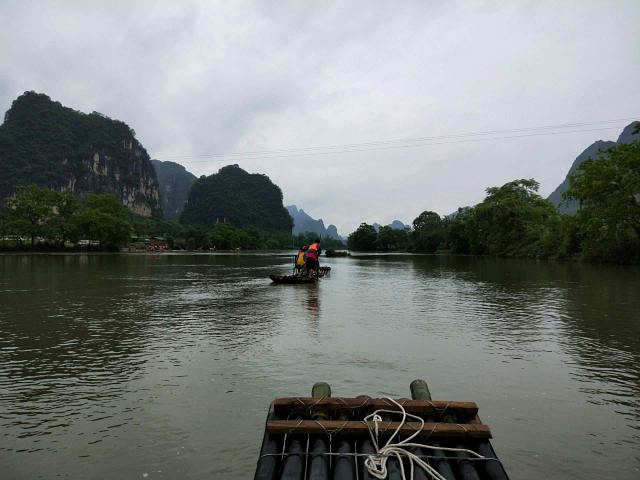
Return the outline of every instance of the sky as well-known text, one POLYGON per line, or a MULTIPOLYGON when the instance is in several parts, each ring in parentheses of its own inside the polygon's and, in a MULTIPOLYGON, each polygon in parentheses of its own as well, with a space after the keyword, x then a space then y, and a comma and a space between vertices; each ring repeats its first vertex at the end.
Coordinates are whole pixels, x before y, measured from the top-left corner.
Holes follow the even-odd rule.
POLYGON ((397 218, 408 224, 421 212, 430 209, 444 215, 483 200, 486 187, 501 185, 516 178, 536 178, 543 196, 548 196, 563 179, 575 157, 596 139, 615 140, 625 125, 640 117, 640 1, 518 1, 255 1, 48 1, 2 0, 0 10, 0 110, 6 111, 16 97, 28 89, 47 94, 55 101, 84 112, 97 111, 131 125, 152 158, 179 162, 197 176, 213 174, 224 165, 236 163, 249 172, 267 174, 283 191, 285 205, 294 204, 347 235, 362 222, 386 224, 397 218), (571 128, 557 126, 581 123, 571 128))

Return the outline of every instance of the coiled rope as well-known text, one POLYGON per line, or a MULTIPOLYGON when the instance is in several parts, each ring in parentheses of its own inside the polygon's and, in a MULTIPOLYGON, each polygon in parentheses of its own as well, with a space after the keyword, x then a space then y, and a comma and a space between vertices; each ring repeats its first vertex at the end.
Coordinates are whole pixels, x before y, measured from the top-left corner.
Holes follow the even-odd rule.
POLYGON ((383 480, 387 478, 388 473, 386 464, 389 458, 393 456, 398 460, 403 480, 407 480, 402 459, 406 458, 410 466, 410 480, 414 479, 414 464, 421 468, 434 480, 447 480, 434 468, 417 455, 411 452, 408 448, 420 448, 456 452, 464 452, 479 458, 486 458, 473 451, 462 448, 453 448, 414 443, 410 441, 421 433, 425 422, 420 417, 407 413, 403 406, 392 398, 386 397, 401 410, 387 410, 383 409, 377 410, 365 417, 364 421, 368 428, 376 453, 369 455, 365 458, 364 464, 370 474, 377 479, 383 480), (380 448, 379 437, 379 424, 383 421, 380 414, 402 415, 402 419, 397 428, 384 445, 380 448), (420 421, 421 428, 404 440, 393 443, 394 439, 406 421, 407 417, 420 421))

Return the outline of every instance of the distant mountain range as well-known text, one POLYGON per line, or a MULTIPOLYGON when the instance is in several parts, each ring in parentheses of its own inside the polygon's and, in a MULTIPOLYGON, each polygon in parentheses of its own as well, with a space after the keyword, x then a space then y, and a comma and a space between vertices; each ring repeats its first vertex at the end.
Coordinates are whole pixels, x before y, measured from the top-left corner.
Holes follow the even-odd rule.
MULTIPOLYGON (((410 230, 412 227, 409 225, 405 225, 402 221, 398 220, 394 220, 394 221, 387 225, 385 226, 388 226, 394 229, 403 230, 410 230)), ((377 233, 378 232, 382 226, 378 223, 373 223, 373 226, 377 233)))
POLYGON ((562 195, 569 187, 569 175, 575 171, 583 162, 589 158, 597 158, 600 151, 610 148, 616 145, 630 143, 636 141, 640 141, 640 134, 633 134, 635 126, 638 122, 633 122, 625 127, 616 142, 599 140, 593 143, 577 156, 570 168, 568 173, 564 180, 551 194, 547 199, 556 205, 561 213, 570 214, 576 213, 579 207, 579 202, 575 200, 571 200, 566 202, 563 201, 562 195))
MULTIPOLYGON (((312 232, 320 236, 343 240, 334 224, 326 226, 322 219, 315 219, 295 205, 283 207, 282 192, 266 175, 247 173, 237 165, 224 166, 217 174, 198 178, 178 163, 152 160, 135 136, 135 132, 126 124, 97 112, 86 114, 64 106, 43 94, 29 91, 18 97, 6 113, 0 128, 0 199, 12 195, 17 185, 32 183, 58 191, 67 190, 78 196, 94 193, 112 193, 133 212, 147 217, 163 215, 166 219, 206 225, 229 221, 240 227, 253 225, 272 230, 286 231, 292 227, 294 234, 312 232)), ((569 170, 570 175, 588 158, 598 156, 600 151, 616 145, 640 140, 640 134, 633 134, 637 121, 626 126, 616 141, 597 141, 584 150, 574 161, 569 170)), ((566 178, 548 198, 564 213, 576 213, 578 206, 577 201, 563 202, 562 195, 570 183, 566 178)), ((400 220, 395 220, 387 226, 396 229, 412 229, 400 220)), ((378 231, 382 226, 374 222, 373 227, 378 231)))
POLYGON ((44 94, 28 91, 14 100, 0 127, 0 201, 13 194, 17 185, 32 184, 59 191, 69 191, 80 197, 93 193, 112 193, 133 212, 143 216, 177 220, 181 215, 187 223, 209 225, 219 222, 230 222, 239 227, 256 226, 271 230, 290 231, 293 223, 282 203, 282 191, 265 175, 247 173, 236 165, 225 166, 216 174, 198 179, 181 165, 172 162, 152 161, 145 149, 136 138, 134 130, 122 121, 114 120, 98 112, 87 114, 64 106, 44 94))
POLYGON ((296 205, 290 205, 285 207, 293 220, 293 235, 310 232, 323 237, 328 237, 339 240, 344 240, 338 233, 336 226, 331 224, 326 228, 322 219, 315 220, 302 209, 298 209, 296 205))

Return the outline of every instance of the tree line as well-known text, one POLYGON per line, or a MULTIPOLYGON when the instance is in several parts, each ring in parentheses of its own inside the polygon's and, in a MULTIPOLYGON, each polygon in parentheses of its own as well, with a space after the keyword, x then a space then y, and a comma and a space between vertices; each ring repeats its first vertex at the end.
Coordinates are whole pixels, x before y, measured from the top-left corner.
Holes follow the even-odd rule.
MULTIPOLYGON (((112 194, 92 194, 80 199, 67 192, 61 192, 32 185, 17 186, 15 195, 6 199, 0 207, 0 248, 7 250, 30 250, 73 249, 116 250, 130 243, 134 237, 155 237, 172 249, 201 250, 229 250, 238 248, 248 250, 289 249, 312 243, 317 235, 313 233, 293 235, 285 231, 264 229, 254 226, 240 228, 229 222, 222 222, 211 226, 187 224, 143 217, 131 212, 112 194)), ((344 246, 340 240, 324 238, 325 248, 339 248, 344 246)))
MULTIPOLYGON (((615 146, 586 161, 569 177, 570 186, 563 197, 580 201, 580 208, 575 216, 561 215, 553 204, 538 195, 539 184, 534 179, 518 179, 501 186, 488 188, 485 200, 472 207, 461 208, 454 214, 444 218, 432 211, 424 211, 414 221, 410 231, 382 227, 377 231, 365 222, 348 237, 348 248, 358 251, 407 251, 425 253, 444 251, 462 254, 480 254, 542 258, 580 257, 587 260, 620 263, 640 263, 640 142, 615 146)), ((29 185, 17 186, 15 195, 6 199, 0 206, 0 247, 7 249, 60 248, 83 248, 117 249, 128 243, 133 235, 162 237, 171 249, 288 249, 311 243, 316 238, 314 233, 298 235, 251 226, 240 228, 228 222, 205 226, 143 218, 131 212, 112 194, 93 194, 77 199, 72 194, 29 185)), ((322 238, 324 248, 342 248, 342 241, 322 238)))
POLYGON ((82 240, 90 244, 100 245, 107 249, 111 249, 128 240, 132 233, 132 226, 129 220, 130 214, 127 208, 118 201, 116 197, 110 194, 92 194, 81 200, 74 198, 72 194, 39 187, 35 185, 22 185, 16 187, 15 195, 6 199, 0 210, 0 236, 4 248, 60 248, 70 245, 76 245, 82 240))
POLYGON ((570 187, 564 194, 564 200, 579 200, 580 207, 576 215, 562 215, 552 203, 538 195, 539 184, 533 179, 518 179, 501 186, 488 188, 486 197, 482 202, 472 207, 461 208, 452 216, 442 217, 433 211, 423 211, 413 222, 412 231, 395 230, 382 226, 378 232, 370 225, 363 223, 348 238, 349 249, 364 251, 409 251, 423 253, 446 251, 461 254, 481 254, 538 258, 561 258, 578 257, 586 260, 619 263, 640 263, 640 142, 615 146, 601 153, 599 157, 586 160, 569 177, 570 187))

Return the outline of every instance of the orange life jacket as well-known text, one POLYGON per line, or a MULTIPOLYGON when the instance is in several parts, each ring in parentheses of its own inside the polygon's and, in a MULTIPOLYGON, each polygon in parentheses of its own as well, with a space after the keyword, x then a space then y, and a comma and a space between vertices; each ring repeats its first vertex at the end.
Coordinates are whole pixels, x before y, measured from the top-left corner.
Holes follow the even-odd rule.
POLYGON ((320 244, 318 243, 312 243, 308 248, 306 252, 307 257, 313 259, 317 261, 320 249, 320 244))

